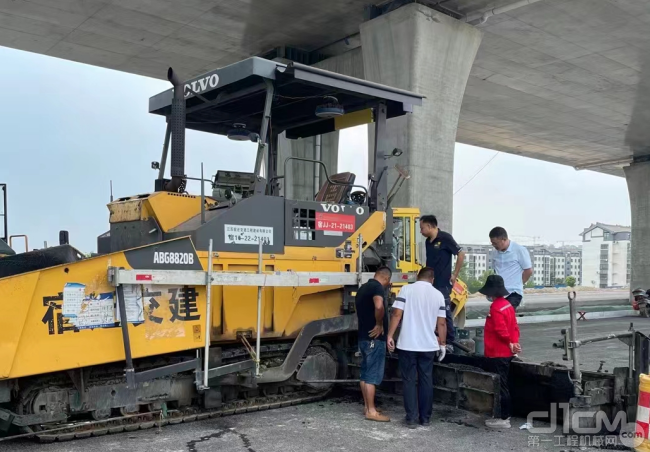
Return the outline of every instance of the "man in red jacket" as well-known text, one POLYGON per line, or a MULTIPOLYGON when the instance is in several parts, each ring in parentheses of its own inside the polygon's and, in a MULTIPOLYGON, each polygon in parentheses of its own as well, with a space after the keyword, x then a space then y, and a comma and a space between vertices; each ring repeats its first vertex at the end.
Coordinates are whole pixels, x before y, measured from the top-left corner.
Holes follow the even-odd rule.
POLYGON ((487 427, 498 429, 511 427, 510 422, 510 415, 511 407, 508 380, 510 363, 515 355, 521 352, 519 341, 520 333, 516 318, 515 311, 511 303, 505 297, 510 293, 506 290, 503 278, 498 275, 489 275, 485 284, 479 291, 487 297, 492 302, 485 326, 484 337, 485 354, 488 370, 499 375, 500 379, 500 391, 501 419, 488 419, 485 423, 487 427))

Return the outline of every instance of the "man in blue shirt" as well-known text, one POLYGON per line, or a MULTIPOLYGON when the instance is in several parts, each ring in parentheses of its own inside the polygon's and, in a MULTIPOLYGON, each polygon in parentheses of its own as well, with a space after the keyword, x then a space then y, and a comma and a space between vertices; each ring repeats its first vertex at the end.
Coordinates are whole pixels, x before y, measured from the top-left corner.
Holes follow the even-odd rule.
POLYGON ((434 270, 434 277, 433 286, 441 292, 445 299, 446 309, 447 331, 446 343, 451 344, 455 338, 455 332, 453 322, 453 315, 451 311, 451 302, 450 297, 452 288, 456 281, 463 265, 465 253, 452 236, 452 235, 439 229, 437 219, 434 215, 425 215, 420 218, 420 231, 423 236, 427 238, 425 243, 426 247, 426 266, 434 270), (455 267, 452 276, 452 256, 457 256, 455 267))
POLYGON ((501 227, 496 227, 491 230, 489 235, 492 246, 498 251, 493 261, 493 267, 496 273, 502 277, 509 295, 505 297, 512 305, 516 310, 522 301, 524 292, 524 285, 529 279, 533 273, 532 265, 529 252, 526 248, 510 240, 505 229, 501 227))

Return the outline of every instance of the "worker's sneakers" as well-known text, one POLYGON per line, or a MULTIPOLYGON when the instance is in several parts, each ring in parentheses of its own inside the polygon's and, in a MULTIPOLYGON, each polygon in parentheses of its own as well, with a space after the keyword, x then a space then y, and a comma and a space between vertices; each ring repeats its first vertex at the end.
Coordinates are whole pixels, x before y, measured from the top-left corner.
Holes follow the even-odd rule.
POLYGON ((406 427, 410 429, 417 429, 418 427, 418 423, 415 421, 413 421, 405 420, 406 427))
POLYGON ((489 428, 498 429, 506 429, 511 428, 510 418, 503 420, 505 419, 496 419, 492 418, 494 419, 489 419, 485 421, 485 425, 489 428))
POLYGON ((370 421, 381 422, 390 422, 390 418, 378 412, 374 415, 369 413, 365 415, 365 419, 370 421))

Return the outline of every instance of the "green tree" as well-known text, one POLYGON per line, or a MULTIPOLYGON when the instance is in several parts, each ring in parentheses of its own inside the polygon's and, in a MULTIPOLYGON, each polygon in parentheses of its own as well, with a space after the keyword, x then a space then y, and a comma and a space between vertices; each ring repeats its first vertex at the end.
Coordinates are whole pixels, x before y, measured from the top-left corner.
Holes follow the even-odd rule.
POLYGON ((466 260, 463 264, 459 273, 459 279, 464 282, 467 283, 471 278, 468 272, 468 263, 466 260))
POLYGON ((493 275, 495 274, 494 270, 491 270, 491 269, 484 272, 480 279, 484 285, 486 281, 488 276, 493 275))
POLYGON ((483 273, 479 278, 471 277, 471 275, 466 283, 468 287, 468 291, 472 294, 478 292, 479 289, 483 287, 489 275, 494 274, 494 270, 488 270, 483 273))
POLYGON ((534 282, 531 278, 527 283, 526 282, 525 288, 534 288, 536 284, 534 282))
POLYGON ((565 280, 561 278, 557 278, 556 280, 556 284, 565 284, 565 280))
POLYGON ((482 286, 483 288, 483 284, 481 284, 480 280, 475 278, 469 278, 471 279, 467 282, 468 290, 471 294, 472 294, 476 293, 482 286))
POLYGON ((570 276, 566 278, 566 284, 570 287, 575 287, 576 282, 577 282, 575 277, 574 276, 570 276))

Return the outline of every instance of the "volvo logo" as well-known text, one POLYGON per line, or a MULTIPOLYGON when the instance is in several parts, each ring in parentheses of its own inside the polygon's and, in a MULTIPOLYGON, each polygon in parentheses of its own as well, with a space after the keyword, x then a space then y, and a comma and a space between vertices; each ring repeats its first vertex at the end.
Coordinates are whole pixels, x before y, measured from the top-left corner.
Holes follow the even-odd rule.
POLYGON ((201 78, 185 85, 184 90, 184 97, 187 98, 193 94, 196 93, 200 94, 208 90, 208 88, 212 89, 216 88, 219 82, 219 76, 216 74, 212 74, 212 75, 201 78))

